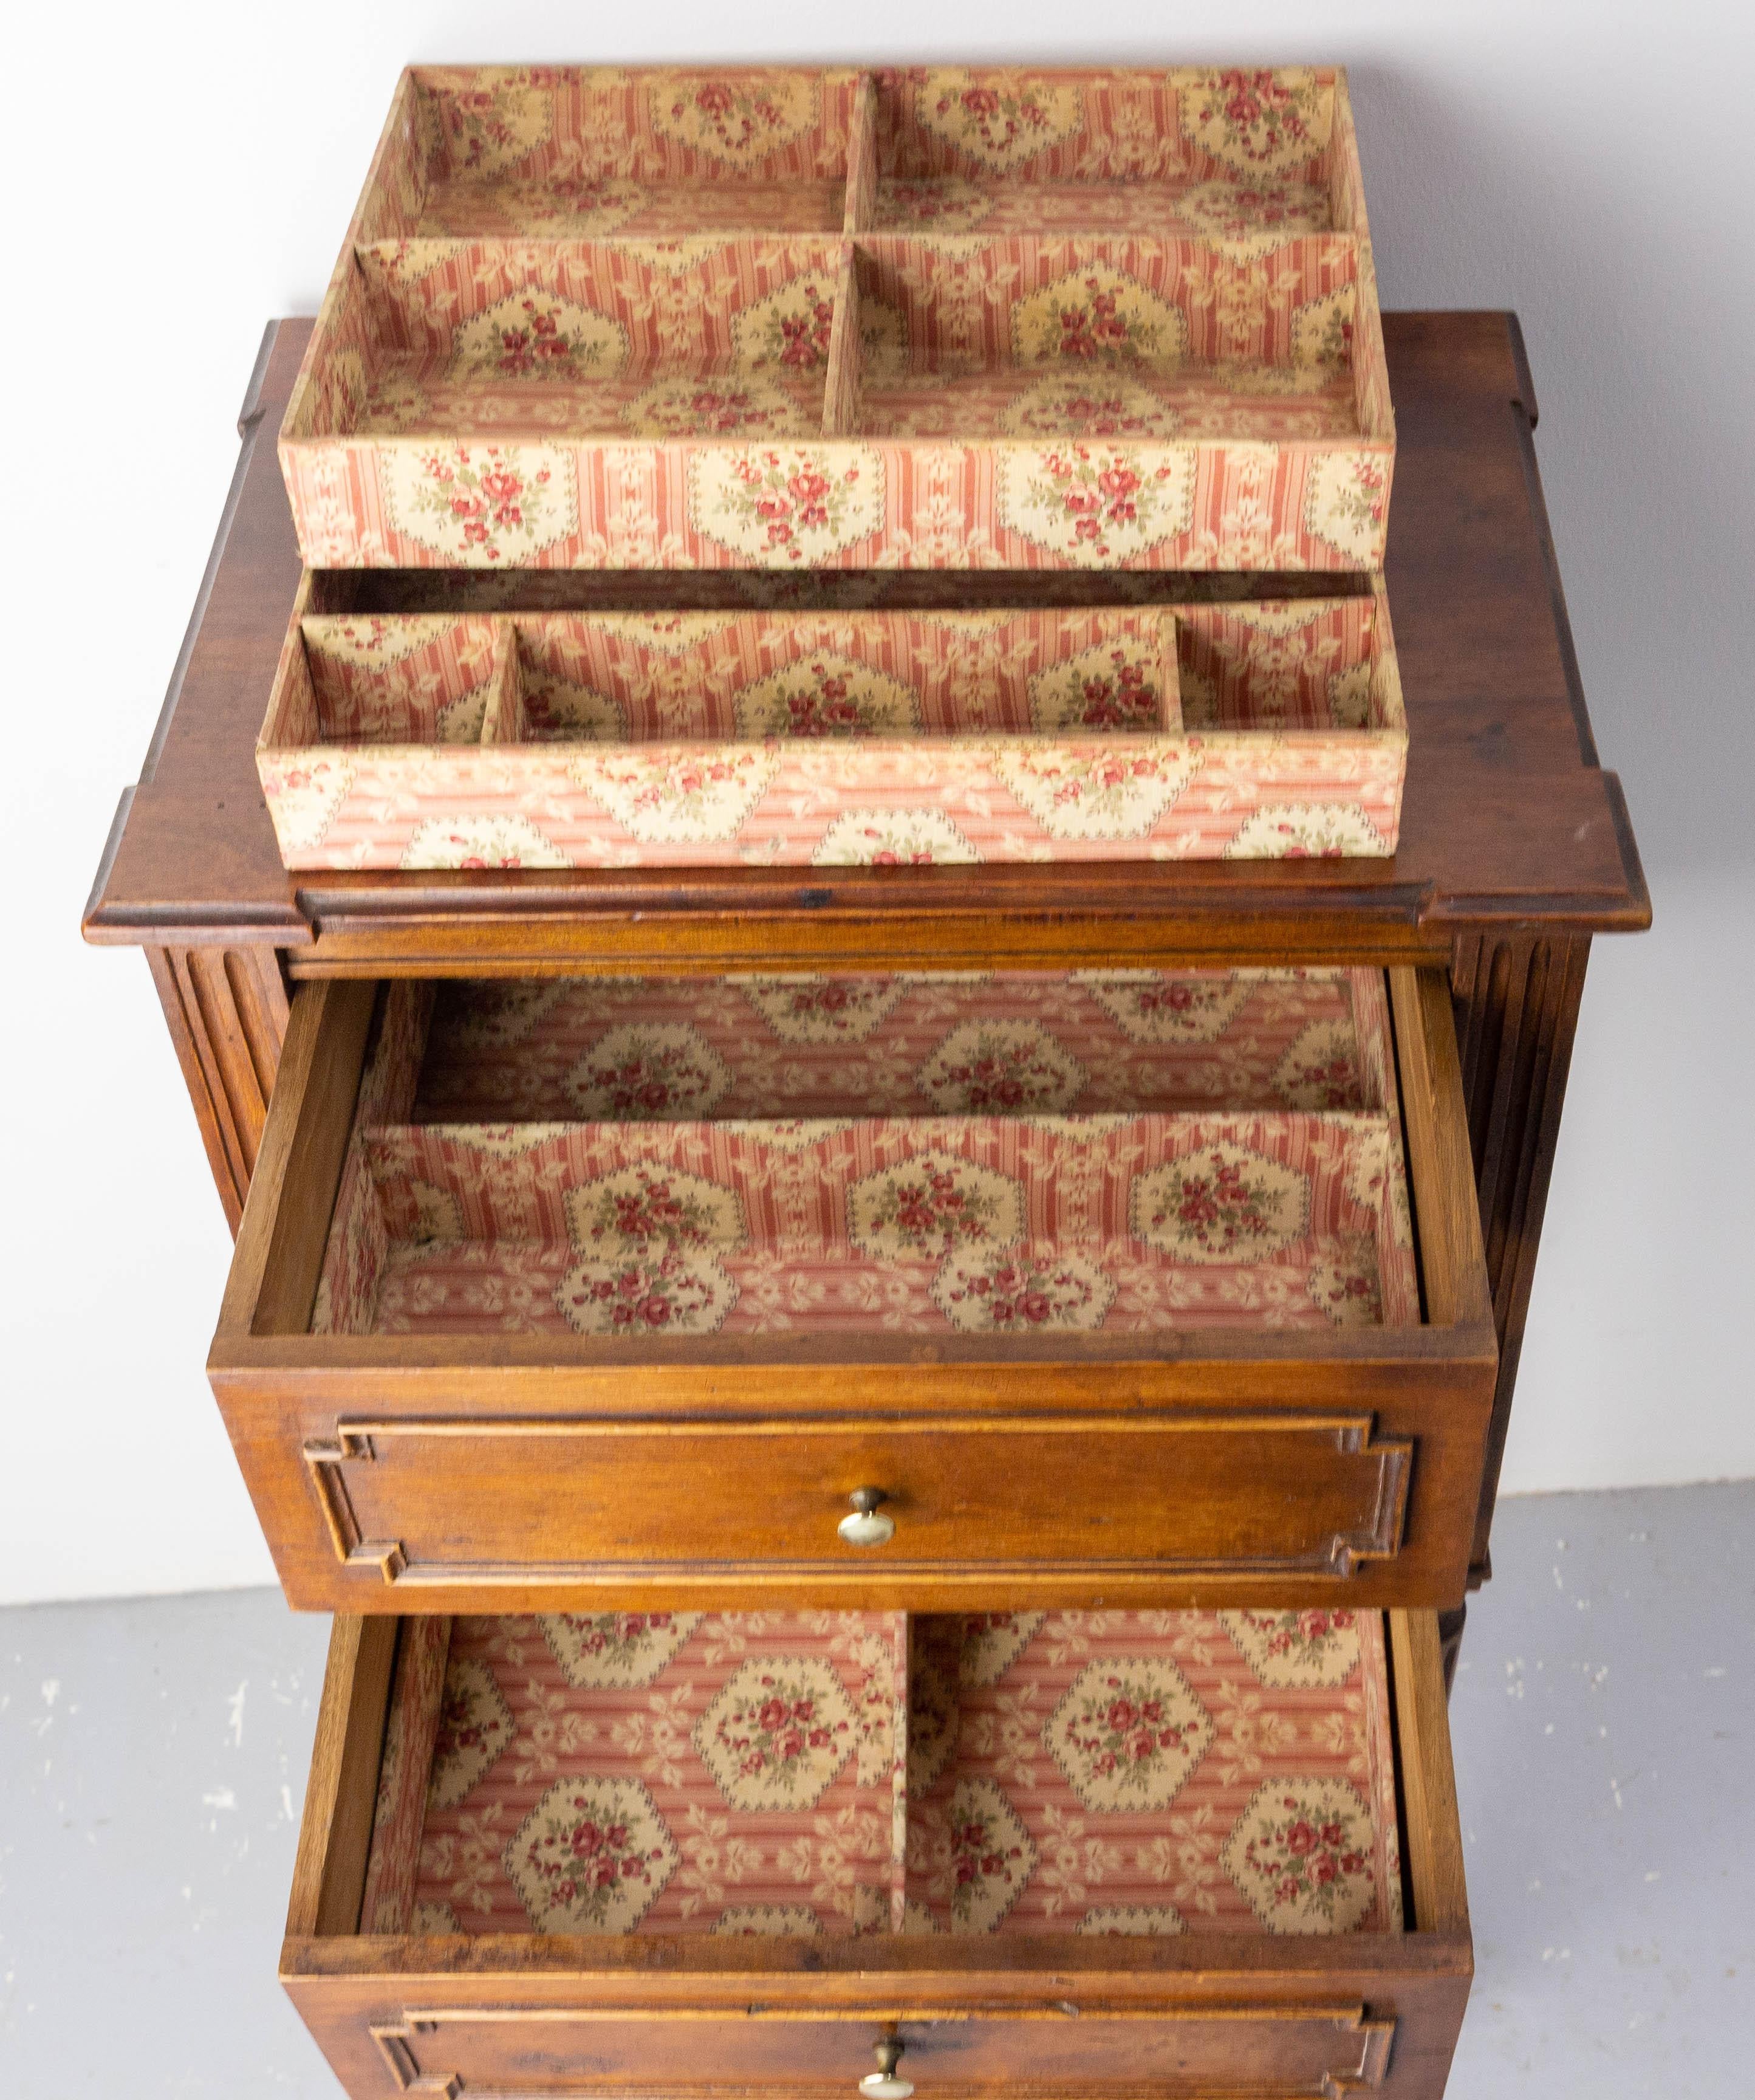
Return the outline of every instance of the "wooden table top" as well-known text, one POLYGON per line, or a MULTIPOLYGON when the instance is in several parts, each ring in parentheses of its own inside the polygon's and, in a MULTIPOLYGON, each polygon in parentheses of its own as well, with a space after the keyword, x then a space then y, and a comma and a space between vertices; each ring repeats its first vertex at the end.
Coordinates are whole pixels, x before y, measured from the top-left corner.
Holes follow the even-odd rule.
POLYGON ((240 422, 243 449, 203 586, 138 787, 124 793, 83 922, 89 941, 172 946, 266 944, 283 949, 294 976, 448 971, 894 967, 1197 961, 1204 956, 1371 961, 1447 957, 1457 934, 1542 929, 1569 934, 1643 929, 1651 910, 1618 780, 1597 764, 1532 448, 1535 400, 1515 315, 1496 312, 1386 314, 1384 324, 1399 437, 1387 576, 1411 733, 1400 849, 1394 859, 1197 863, 1044 863, 951 867, 288 874, 255 778, 254 748, 301 569, 274 440, 312 323, 286 320, 269 325, 240 422))

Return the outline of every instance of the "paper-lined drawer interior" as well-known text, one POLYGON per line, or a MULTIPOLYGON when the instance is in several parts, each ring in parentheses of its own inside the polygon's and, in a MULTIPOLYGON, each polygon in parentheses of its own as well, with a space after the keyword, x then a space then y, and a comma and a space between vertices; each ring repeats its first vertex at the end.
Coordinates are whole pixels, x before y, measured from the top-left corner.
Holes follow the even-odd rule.
POLYGON ((906 1933, 1308 1934, 1400 1930, 1404 1908, 1382 1618, 1347 1611, 986 1615, 633 1613, 403 1621, 361 1917, 367 1933, 648 1932, 828 1938, 906 1933))
POLYGON ((562 982, 509 986, 387 988, 313 1320, 319 1332, 544 1332, 621 1335, 1142 1332, 1175 1326, 1417 1326, 1421 1315, 1386 997, 1373 972, 1047 978, 562 982))
POLYGON ((877 2062, 928 2099, 1007 2085, 1036 2092, 1321 2095, 1357 2083, 1411 2096, 1439 2090, 1466 1996, 1471 1955, 1435 1622, 1418 1615, 1294 1612, 726 1614, 714 1612, 338 1621, 283 1966, 284 1979, 351 2093, 379 2094, 417 2083, 512 2094, 642 2090, 655 2076, 690 2094, 750 2076, 789 2093, 845 2091, 877 2062))

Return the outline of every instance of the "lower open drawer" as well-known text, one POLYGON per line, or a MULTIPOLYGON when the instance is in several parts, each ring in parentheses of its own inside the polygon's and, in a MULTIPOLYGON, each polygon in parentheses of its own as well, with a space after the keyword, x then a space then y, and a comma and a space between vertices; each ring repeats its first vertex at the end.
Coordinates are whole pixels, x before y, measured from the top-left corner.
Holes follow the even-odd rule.
POLYGON ((849 2095, 888 2069, 892 2100, 1011 2090, 1030 2095, 1329 2097, 1357 2087, 1410 2097, 1441 2093, 1468 1990, 1471 1953, 1436 1623, 1431 1614, 1245 1610, 1208 1613, 627 1615, 483 1619, 341 1617, 335 1623, 283 1957, 284 1983, 351 2095, 532 2096, 849 2095))

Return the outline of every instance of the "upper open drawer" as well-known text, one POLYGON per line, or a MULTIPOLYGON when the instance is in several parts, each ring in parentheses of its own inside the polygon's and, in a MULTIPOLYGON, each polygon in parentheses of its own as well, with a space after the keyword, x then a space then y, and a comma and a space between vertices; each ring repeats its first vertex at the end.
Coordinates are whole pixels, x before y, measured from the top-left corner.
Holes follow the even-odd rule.
POLYGON ((299 990, 209 1369, 287 1590, 296 1604, 373 1609, 558 1604, 593 1597, 904 1605, 1206 1602, 1216 1595, 1459 1601, 1464 1587, 1496 1365, 1448 999, 1441 980, 1360 972, 1128 973, 724 981, 528 980, 472 986, 327 982, 299 990), (863 1489, 875 1521, 840 1528, 863 1489))
POLYGON ((1374 267, 1345 77, 1337 69, 728 71, 418 68, 404 76, 282 427, 280 448, 306 562, 315 567, 602 567, 1377 568, 1382 565, 1394 444, 1374 267))

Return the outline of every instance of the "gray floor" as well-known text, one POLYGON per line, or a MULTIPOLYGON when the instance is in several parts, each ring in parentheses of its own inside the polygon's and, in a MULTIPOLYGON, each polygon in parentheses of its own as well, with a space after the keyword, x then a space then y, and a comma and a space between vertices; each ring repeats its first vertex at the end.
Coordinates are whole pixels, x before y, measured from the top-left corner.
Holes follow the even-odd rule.
MULTIPOLYGON (((1495 1536, 1496 1581, 1474 1605, 1453 1711, 1479 1964, 1452 2092, 1453 2100, 1746 2095, 1755 2089, 1755 1481, 1735 1486, 1531 1499, 1503 1505, 1495 1536)), ((274 1592, 244 1592, 161 1601, 0 1611, 0 2093, 7 2099, 273 2094, 333 2100, 337 2088, 272 1979, 322 1666, 325 1623, 289 1616, 274 1592)))

